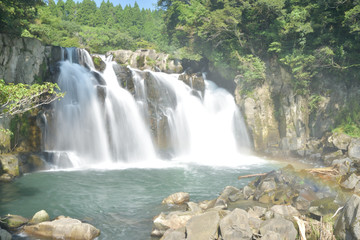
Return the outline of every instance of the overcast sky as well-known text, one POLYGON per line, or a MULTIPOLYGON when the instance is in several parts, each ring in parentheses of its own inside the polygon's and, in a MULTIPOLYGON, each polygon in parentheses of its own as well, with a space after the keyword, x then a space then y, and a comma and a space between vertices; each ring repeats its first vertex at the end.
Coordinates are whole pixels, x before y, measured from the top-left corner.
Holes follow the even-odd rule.
MULTIPOLYGON (((157 0, 136 0, 136 1, 141 9, 142 8, 149 9, 147 8, 154 9, 157 2, 157 0)), ((131 4, 129 5, 133 6, 135 2, 135 0, 110 0, 110 2, 112 2, 114 6, 121 4, 122 7, 126 7, 124 6, 131 4)), ((98 8, 103 0, 95 0, 95 3, 96 1, 98 8)), ((73 0, 76 2, 81 2, 81 0, 73 0)), ((66 0, 62 0, 65 2, 66 2, 66 0)), ((105 2, 108 0, 104 0, 105 2)), ((56 2, 58 1, 56 0, 55 0, 56 2)))

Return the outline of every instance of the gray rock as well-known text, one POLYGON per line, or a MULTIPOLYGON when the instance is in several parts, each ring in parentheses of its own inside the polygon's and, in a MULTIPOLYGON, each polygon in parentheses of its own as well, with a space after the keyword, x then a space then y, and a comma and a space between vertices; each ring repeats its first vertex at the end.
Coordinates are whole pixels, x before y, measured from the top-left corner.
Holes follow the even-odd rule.
POLYGON ((255 207, 249 209, 248 212, 249 217, 260 218, 264 216, 267 210, 268 209, 261 207, 257 206, 253 206, 255 207))
POLYGON ((335 235, 337 239, 342 239, 351 240, 360 239, 360 198, 358 195, 352 195, 343 208, 340 212, 339 216, 336 221, 334 227, 334 235, 335 235))
POLYGON ((332 143, 335 147, 341 150, 347 150, 348 147, 351 141, 351 137, 343 133, 335 133, 328 138, 328 142, 332 143))
POLYGON ((261 240, 277 240, 281 239, 281 235, 278 233, 272 231, 268 231, 266 234, 261 237, 261 240))
POLYGON ((358 176, 354 173, 352 174, 343 182, 341 184, 342 187, 349 190, 354 190, 360 180, 360 177, 358 176))
POLYGON ((248 214, 246 211, 237 208, 223 218, 220 222, 220 226, 222 237, 223 239, 230 240, 237 240, 235 239, 241 240, 246 239, 250 240, 252 237, 252 231, 250 227, 248 218, 248 214))
POLYGON ((186 225, 187 239, 190 240, 200 240, 217 239, 218 235, 218 230, 220 218, 219 213, 215 211, 211 211, 201 215, 195 216, 188 221, 186 225))
POLYGON ((45 210, 42 210, 36 213, 35 214, 30 221, 29 224, 37 224, 45 221, 49 221, 50 219, 50 218, 48 214, 45 210))
POLYGON ((202 210, 198 204, 193 202, 188 202, 187 204, 188 208, 187 210, 191 212, 198 213, 202 212, 202 210))
POLYGON ((269 220, 264 221, 261 225, 260 230, 261 235, 265 236, 271 232, 275 232, 275 233, 279 234, 280 237, 276 239, 292 240, 296 240, 297 232, 292 222, 288 220, 281 218, 274 218, 269 220))
POLYGON ((338 169, 340 175, 344 175, 349 174, 352 161, 350 158, 343 158, 345 159, 340 159, 334 160, 331 165, 337 169, 338 169))
POLYGON ((190 219, 194 216, 194 213, 190 212, 186 212, 176 211, 175 212, 171 212, 167 215, 163 213, 162 213, 154 218, 153 223, 153 229, 151 233, 151 236, 160 237, 169 229, 179 229, 185 226, 190 219))
POLYGON ((184 227, 176 230, 172 229, 168 229, 164 234, 163 237, 159 240, 185 240, 185 229, 184 227))
POLYGON ((18 155, 12 154, 3 154, 1 155, 0 156, 0 160, 2 167, 2 172, 6 173, 12 176, 18 176, 20 175, 19 166, 19 159, 18 155))
POLYGON ((243 188, 243 192, 245 199, 248 199, 254 194, 255 190, 248 186, 246 186, 243 188))
POLYGON ((300 214, 297 209, 290 205, 275 205, 273 206, 269 209, 275 213, 273 214, 275 214, 288 218, 290 217, 291 218, 294 216, 300 216, 300 214))
POLYGON ((75 239, 90 240, 94 239, 100 235, 100 230, 91 225, 86 223, 82 223, 81 221, 67 217, 59 217, 55 220, 50 222, 49 221, 40 223, 35 225, 29 225, 24 227, 23 229, 25 233, 31 236, 46 238, 53 239, 75 239))
POLYGON ((12 238, 11 234, 5 230, 0 228, 0 240, 11 240, 12 238))
POLYGON ((8 229, 14 229, 24 225, 29 221, 28 219, 18 215, 13 215, 7 214, 2 220, 2 221, 5 225, 5 228, 8 229))
POLYGON ((360 161, 360 138, 353 138, 348 148, 348 155, 351 159, 355 160, 360 161))
POLYGON ((171 194, 171 195, 164 199, 163 198, 162 204, 183 204, 187 202, 189 202, 190 197, 189 193, 182 192, 178 192, 178 193, 171 194))
POLYGON ((338 159, 344 156, 343 155, 343 154, 341 150, 338 150, 338 151, 327 154, 323 156, 323 160, 326 165, 331 165, 332 161, 336 159, 338 159))

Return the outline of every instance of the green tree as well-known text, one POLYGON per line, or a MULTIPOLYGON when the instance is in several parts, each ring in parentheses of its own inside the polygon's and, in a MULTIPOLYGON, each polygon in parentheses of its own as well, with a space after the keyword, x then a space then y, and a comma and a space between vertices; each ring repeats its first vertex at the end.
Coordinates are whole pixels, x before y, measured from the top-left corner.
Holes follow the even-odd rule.
POLYGON ((42 0, 0 0, 0 31, 4 33, 9 33, 16 34, 20 35, 24 29, 26 29, 29 25, 29 24, 33 22, 37 15, 37 7, 44 4, 42 0))

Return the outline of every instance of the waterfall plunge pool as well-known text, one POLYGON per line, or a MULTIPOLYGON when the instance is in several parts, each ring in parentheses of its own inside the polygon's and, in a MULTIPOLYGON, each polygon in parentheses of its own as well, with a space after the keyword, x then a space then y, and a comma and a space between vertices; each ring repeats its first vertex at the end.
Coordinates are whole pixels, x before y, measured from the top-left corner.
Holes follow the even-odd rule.
MULTIPOLYGON (((115 170, 95 170, 47 171, 28 174, 8 184, 0 184, 0 215, 11 214, 19 215, 30 218, 38 211, 42 209, 46 210, 52 218, 62 215, 78 219, 90 223, 102 231, 98 239, 128 239, 137 240, 151 239, 152 221, 153 217, 169 210, 168 206, 162 205, 161 201, 170 194, 182 191, 190 193, 190 201, 196 202, 204 200, 210 200, 216 198, 226 186, 230 185, 241 188, 253 179, 237 180, 239 175, 267 172, 279 167, 279 163, 258 159, 252 157, 248 159, 242 159, 243 166, 221 167, 205 166, 188 163, 175 163, 168 161, 163 168, 127 168, 115 170)), ((25 236, 19 236, 14 239, 33 239, 25 236)))

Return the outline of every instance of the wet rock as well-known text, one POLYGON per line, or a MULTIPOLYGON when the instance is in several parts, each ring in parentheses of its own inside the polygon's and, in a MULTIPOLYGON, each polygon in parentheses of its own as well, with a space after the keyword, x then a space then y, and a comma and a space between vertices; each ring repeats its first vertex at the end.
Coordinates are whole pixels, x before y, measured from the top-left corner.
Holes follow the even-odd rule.
POLYGON ((333 160, 338 159, 343 157, 343 152, 340 150, 338 150, 338 151, 327 154, 323 156, 323 160, 326 166, 327 164, 327 166, 331 165, 333 160))
POLYGON ((265 236, 271 232, 275 232, 276 233, 280 235, 277 239, 291 240, 295 240, 297 235, 297 231, 291 221, 281 218, 273 218, 263 222, 261 225, 260 230, 261 235, 265 236))
POLYGON ((348 155, 351 159, 355 160, 360 161, 360 138, 353 138, 348 148, 348 155))
POLYGON ((182 192, 178 192, 178 193, 171 194, 171 195, 164 199, 163 198, 162 204, 183 204, 187 202, 189 202, 190 197, 189 193, 182 192))
POLYGON ((90 240, 94 239, 100 235, 100 230, 91 225, 86 223, 82 223, 80 220, 74 219, 67 217, 60 217, 55 220, 50 222, 48 221, 44 222, 34 225, 25 226, 23 229, 25 233, 32 236, 39 237, 54 239, 73 239, 90 240))
POLYGON ((164 234, 163 237, 159 240, 185 240, 185 229, 184 227, 176 230, 172 229, 168 229, 164 234))
POLYGON ((343 133, 335 133, 328 138, 328 142, 332 143, 336 148, 342 150, 346 151, 347 150, 349 145, 351 141, 351 137, 343 133))
POLYGON ((360 197, 356 195, 352 195, 343 208, 340 212, 340 214, 335 223, 334 228, 334 235, 335 235, 337 239, 350 239, 348 240, 356 239, 360 239, 360 220, 359 222, 360 216, 360 197))
POLYGON ((242 240, 250 240, 252 237, 252 231, 250 227, 248 218, 248 214, 246 211, 237 208, 223 218, 220 222, 220 227, 222 238, 228 240, 237 240, 235 239, 242 240))
POLYGON ((167 215, 163 213, 162 213, 154 218, 153 223, 153 229, 151 235, 153 236, 160 237, 169 229, 178 229, 185 226, 188 221, 194 216, 194 214, 190 212, 186 212, 174 211, 176 212, 172 212, 167 215))
POLYGON ((154 71, 160 71, 170 73, 182 73, 183 69, 180 62, 176 60, 170 59, 170 55, 162 53, 158 53, 154 50, 140 49, 134 52, 127 50, 120 50, 110 51, 106 53, 106 56, 113 55, 113 60, 119 64, 127 66, 128 65, 133 68, 137 68, 142 70, 146 69, 154 71))
POLYGON ((354 191, 360 190, 360 186, 359 181, 360 181, 360 177, 354 173, 350 175, 345 181, 341 183, 341 187, 342 187, 348 190, 356 190, 354 191))
POLYGON ((196 74, 192 74, 184 73, 180 75, 179 76, 179 80, 184 82, 187 85, 193 89, 198 91, 201 92, 201 95, 204 96, 205 87, 205 83, 203 77, 196 74))
POLYGON ((220 218, 219 213, 216 211, 211 211, 197 216, 195 216, 188 221, 186 225, 187 239, 190 240, 200 240, 217 239, 218 235, 218 230, 220 218))
POLYGON ((11 234, 5 230, 0 228, 0 240, 11 240, 12 238, 11 234))
POLYGON ((94 62, 95 69, 101 72, 103 72, 105 70, 106 66, 105 62, 102 60, 100 56, 92 56, 93 64, 94 62))
POLYGON ((36 213, 35 214, 30 221, 29 224, 37 224, 42 222, 49 221, 50 219, 49 215, 48 214, 45 210, 42 210, 36 213))
POLYGON ((29 220, 21 216, 15 215, 11 215, 9 214, 4 217, 1 218, 3 225, 4 228, 9 229, 15 229, 19 227, 24 225, 29 222, 29 220))
POLYGON ((346 158, 342 159, 338 159, 333 161, 331 165, 336 168, 339 172, 340 175, 345 175, 349 173, 351 168, 352 160, 349 158, 346 158))
POLYGON ((312 202, 310 208, 309 207, 309 212, 314 215, 320 217, 320 216, 324 216, 330 214, 334 214, 338 208, 340 206, 333 200, 336 198, 330 197, 324 197, 326 198, 319 199, 312 202))

